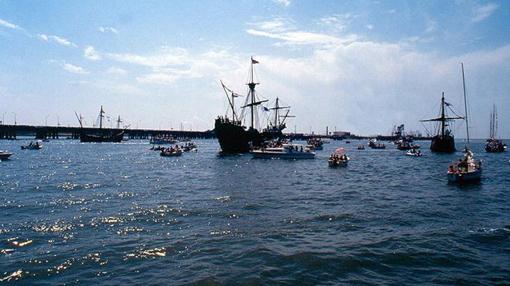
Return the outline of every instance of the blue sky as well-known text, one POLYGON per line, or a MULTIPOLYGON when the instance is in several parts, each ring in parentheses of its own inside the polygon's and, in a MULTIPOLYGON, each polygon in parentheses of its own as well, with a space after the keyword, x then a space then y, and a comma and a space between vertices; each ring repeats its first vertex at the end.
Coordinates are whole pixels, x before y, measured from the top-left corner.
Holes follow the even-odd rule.
MULTIPOLYGON (((77 125, 73 111, 83 114, 87 123, 92 125, 101 104, 113 118, 120 114, 133 127, 165 128, 203 130, 212 128, 215 116, 225 113, 227 104, 219 80, 223 81, 230 87, 244 94, 250 55, 261 62, 256 67, 260 96, 270 99, 278 98, 292 107, 293 118, 289 123, 289 130, 324 132, 326 126, 362 134, 389 133, 393 125, 405 123, 408 129, 426 131, 418 120, 436 115, 442 90, 459 113, 463 111, 460 63, 464 61, 472 121, 472 133, 477 137, 487 137, 490 109, 493 103, 498 106, 501 137, 510 137, 510 86, 510 3, 506 1, 301 1, 294 0, 262 1, 0 1, 0 114, 8 124, 13 122, 15 113, 19 124, 57 124, 57 114, 62 125, 77 125)), ((454 128, 459 137, 463 135, 461 123, 454 128)))

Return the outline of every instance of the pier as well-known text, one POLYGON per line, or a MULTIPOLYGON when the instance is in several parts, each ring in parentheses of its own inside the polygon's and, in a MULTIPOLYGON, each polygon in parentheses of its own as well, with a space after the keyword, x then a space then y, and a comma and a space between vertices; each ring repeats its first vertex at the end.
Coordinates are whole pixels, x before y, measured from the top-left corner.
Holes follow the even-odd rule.
MULTIPOLYGON (((98 128, 86 127, 82 128, 78 127, 50 126, 15 125, 0 125, 0 139, 9 139, 13 140, 21 136, 28 137, 32 136, 36 139, 79 139, 81 132, 92 133, 97 133, 107 131, 119 131, 119 129, 113 128, 98 128)), ((214 131, 210 130, 206 131, 191 131, 169 130, 145 129, 125 129, 125 138, 132 139, 147 139, 156 135, 165 135, 180 138, 203 139, 214 138, 214 131)))

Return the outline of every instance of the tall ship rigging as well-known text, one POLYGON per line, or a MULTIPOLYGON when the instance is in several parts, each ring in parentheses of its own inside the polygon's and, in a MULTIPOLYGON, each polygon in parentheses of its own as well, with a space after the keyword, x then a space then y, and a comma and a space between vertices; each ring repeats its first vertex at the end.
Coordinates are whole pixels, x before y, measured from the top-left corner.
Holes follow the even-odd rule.
POLYGON ((260 63, 251 57, 248 87, 248 92, 244 104, 241 108, 240 112, 236 112, 235 98, 243 96, 226 87, 221 81, 221 83, 228 100, 229 106, 227 115, 218 117, 215 121, 215 133, 220 145, 222 153, 244 153, 249 152, 251 148, 261 146, 265 141, 283 137, 282 130, 286 127, 285 120, 290 117, 288 106, 281 106, 278 97, 273 108, 268 108, 261 105, 269 100, 262 100, 257 97, 255 88, 259 83, 254 82, 254 64, 260 63), (256 121, 258 117, 258 112, 261 106, 264 111, 274 111, 274 120, 270 122, 266 128, 260 131, 256 126, 256 121), (249 118, 249 126, 244 126, 243 121, 249 118), (281 110, 287 110, 283 116, 281 110), (246 119, 247 111, 249 116, 246 119))
POLYGON ((117 121, 118 124, 117 129, 111 129, 103 128, 103 122, 105 115, 102 105, 101 107, 99 117, 99 130, 95 131, 93 130, 87 131, 83 126, 83 117, 76 115, 78 119, 81 128, 80 131, 80 142, 93 142, 97 143, 106 142, 112 142, 117 143, 122 141, 125 131, 124 129, 120 130, 120 122, 121 124, 120 115, 117 121))
POLYGON ((451 117, 447 115, 447 107, 452 113, 456 114, 451 108, 451 104, 445 101, 444 94, 443 91, 441 99, 440 112, 440 116, 436 118, 421 120, 421 122, 439 122, 439 128, 435 136, 432 137, 430 148, 432 152, 452 153, 456 151, 455 144, 454 136, 449 128, 449 122, 460 119, 465 119, 460 116, 455 116, 451 117))
POLYGON ((497 153, 504 152, 505 151, 507 147, 501 140, 497 139, 497 134, 498 122, 496 106, 494 104, 490 117, 490 135, 485 146, 486 153, 487 152, 493 153, 497 153))

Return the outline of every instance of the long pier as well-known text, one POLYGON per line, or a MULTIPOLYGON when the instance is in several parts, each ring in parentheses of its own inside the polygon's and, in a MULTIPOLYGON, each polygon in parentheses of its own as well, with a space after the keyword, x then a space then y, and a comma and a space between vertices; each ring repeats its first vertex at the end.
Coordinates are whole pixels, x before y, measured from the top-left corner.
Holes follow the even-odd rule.
MULTIPOLYGON (((119 129, 111 128, 104 128, 102 129, 90 127, 83 127, 47 126, 17 125, 0 125, 0 139, 15 139, 19 136, 32 136, 36 139, 54 139, 65 138, 78 139, 82 131, 83 132, 92 134, 107 131, 119 131, 119 129)), ((214 131, 210 130, 206 131, 191 131, 169 130, 143 129, 125 129, 125 138, 134 139, 147 139, 156 135, 163 135, 172 136, 178 138, 204 139, 215 138, 214 131)))

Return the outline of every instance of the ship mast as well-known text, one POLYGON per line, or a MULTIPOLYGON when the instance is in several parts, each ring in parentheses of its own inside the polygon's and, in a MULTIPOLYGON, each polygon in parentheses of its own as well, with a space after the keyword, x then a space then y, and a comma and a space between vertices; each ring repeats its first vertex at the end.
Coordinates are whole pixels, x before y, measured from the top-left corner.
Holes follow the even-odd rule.
POLYGON ((260 105, 260 104, 268 101, 269 100, 264 100, 256 101, 255 90, 255 86, 260 83, 255 83, 254 80, 254 69, 253 65, 260 63, 251 57, 250 74, 250 81, 247 85, 249 86, 249 91, 247 101, 249 100, 251 102, 241 107, 243 108, 250 107, 250 116, 251 120, 250 129, 254 130, 255 120, 254 115, 255 117, 255 106, 260 105))
POLYGON ((104 114, 103 107, 101 104, 100 115, 99 113, 100 121, 100 127, 98 128, 102 129, 102 125, 104 114))
POLYGON ((122 122, 122 121, 120 117, 120 116, 119 114, 117 121, 117 129, 120 129, 120 125, 122 122))
POLYGON ((250 98, 251 102, 250 106, 251 124, 250 128, 253 129, 254 129, 254 116, 255 96, 255 86, 258 84, 254 82, 254 66, 253 68, 254 63, 259 63, 252 58, 251 57, 251 62, 250 69, 251 79, 249 83, 248 84, 250 90, 249 93, 250 98))
MULTIPOLYGON (((276 98, 276 100, 275 107, 274 107, 270 109, 275 110, 274 125, 275 128, 280 128, 280 126, 282 123, 280 119, 281 115, 280 117, 279 110, 282 109, 288 109, 291 107, 289 106, 280 106, 279 103, 279 98, 276 98)), ((288 113, 287 111, 287 115, 286 113, 285 118, 287 117, 288 113)))
POLYGON ((441 105, 441 115, 440 119, 441 123, 441 137, 444 138, 445 134, 445 128, 446 124, 445 115, 445 107, 444 92, 442 92, 441 105))

